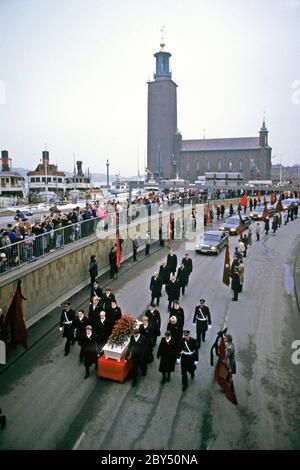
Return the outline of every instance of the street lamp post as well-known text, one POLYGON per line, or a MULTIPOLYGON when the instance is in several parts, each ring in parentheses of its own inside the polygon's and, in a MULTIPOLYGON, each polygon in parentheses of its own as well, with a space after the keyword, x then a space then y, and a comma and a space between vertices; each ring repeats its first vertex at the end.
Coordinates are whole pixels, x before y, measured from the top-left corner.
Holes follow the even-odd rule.
POLYGON ((107 171, 107 187, 108 189, 110 185, 109 184, 109 164, 110 166, 108 158, 106 163, 107 171))

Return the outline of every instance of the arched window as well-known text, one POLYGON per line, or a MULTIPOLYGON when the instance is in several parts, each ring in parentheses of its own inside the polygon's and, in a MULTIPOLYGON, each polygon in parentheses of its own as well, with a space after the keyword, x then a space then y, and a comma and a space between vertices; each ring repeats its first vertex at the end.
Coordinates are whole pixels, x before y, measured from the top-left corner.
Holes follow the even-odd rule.
POLYGON ((230 159, 228 167, 230 172, 231 170, 232 172, 232 162, 230 159))
POLYGON ((239 166, 239 171, 243 171, 243 165, 244 167, 243 162, 243 161, 244 160, 240 159, 239 166))
POLYGON ((210 169, 210 160, 208 160, 207 163, 207 170, 209 173, 210 169))
POLYGON ((218 162, 217 168, 218 172, 221 172, 222 165, 222 161, 220 159, 218 162))

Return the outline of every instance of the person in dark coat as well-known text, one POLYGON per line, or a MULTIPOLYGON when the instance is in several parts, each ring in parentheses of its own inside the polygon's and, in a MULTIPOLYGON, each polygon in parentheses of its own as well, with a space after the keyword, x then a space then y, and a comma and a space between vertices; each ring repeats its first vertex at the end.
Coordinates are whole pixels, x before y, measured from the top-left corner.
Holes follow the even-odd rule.
POLYGON ((170 271, 173 275, 174 276, 176 272, 177 266, 177 256, 171 248, 170 252, 167 257, 167 265, 170 271))
POLYGON ((117 304, 117 303, 115 299, 112 299, 110 306, 106 311, 106 314, 107 318, 112 325, 112 328, 118 320, 121 319, 122 315, 122 313, 121 309, 117 304))
POLYGON ((74 337, 80 347, 79 362, 82 363, 83 359, 83 353, 82 340, 84 336, 86 331, 86 327, 89 323, 88 319, 85 315, 84 310, 80 309, 77 313, 73 322, 74 333, 74 337))
POLYGON ((264 227, 265 233, 267 236, 270 228, 269 223, 269 218, 267 217, 265 221, 265 225, 264 227))
POLYGON ((116 264, 117 259, 116 248, 117 247, 112 247, 109 254, 110 273, 110 277, 111 279, 115 278, 115 279, 117 278, 118 268, 116 264))
POLYGON ((10 335, 9 332, 9 328, 8 321, 6 322, 5 316, 0 307, 0 340, 2 341, 6 344, 8 344, 10 335))
POLYGON ((189 280, 189 276, 190 276, 193 270, 193 265, 192 260, 187 253, 186 255, 185 253, 185 257, 183 258, 181 263, 183 264, 186 269, 188 274, 187 279, 187 284, 185 285, 188 285, 189 280))
POLYGON ((170 284, 169 282, 167 290, 168 296, 168 311, 170 311, 173 304, 174 300, 178 300, 180 297, 180 286, 178 281, 177 281, 175 276, 172 276, 171 279, 170 284))
POLYGON ((133 256, 133 261, 136 262, 137 260, 138 243, 138 239, 137 234, 135 234, 133 240, 132 240, 133 256))
POLYGON ((231 289, 232 289, 234 294, 232 300, 234 301, 238 301, 238 294, 240 290, 240 279, 239 270, 238 266, 235 266, 233 271, 231 283, 231 289))
POLYGON ((111 304, 113 300, 116 300, 114 295, 109 287, 108 287, 106 288, 105 289, 105 293, 102 298, 103 310, 105 310, 107 314, 111 308, 111 304))
POLYGON ((161 296, 162 284, 161 278, 159 277, 158 272, 154 272, 150 282, 151 299, 151 303, 152 303, 156 300, 157 307, 159 305, 159 301, 161 296))
POLYGON ((244 234, 242 240, 244 244, 245 248, 244 252, 243 257, 246 257, 247 256, 248 242, 248 238, 247 234, 244 234))
POLYGON ((185 318, 184 315, 184 311, 182 307, 181 308, 178 300, 175 300, 173 304, 173 308, 171 308, 170 315, 170 317, 175 316, 177 319, 177 323, 178 327, 181 331, 181 336, 183 331, 185 318))
POLYGON ((145 316, 149 318, 149 322, 153 324, 153 347, 155 346, 157 341, 157 337, 161 335, 160 329, 161 327, 161 319, 160 312, 154 307, 156 307, 155 303, 151 303, 148 308, 145 314, 145 316))
POLYGON ((162 282, 162 285, 165 285, 165 290, 167 291, 168 284, 170 281, 170 271, 169 267, 166 262, 167 261, 162 261, 164 262, 160 265, 159 272, 159 276, 162 282))
POLYGON ((182 291, 182 295, 186 294, 185 293, 185 289, 188 281, 189 274, 187 270, 183 264, 182 263, 177 272, 177 276, 176 278, 179 283, 180 288, 182 291))
POLYGON ((221 206, 221 218, 224 218, 225 211, 225 207, 223 203, 221 206))
POLYGON ((195 307, 195 311, 193 319, 193 323, 196 323, 196 330, 197 344, 198 350, 201 346, 201 338, 204 343, 205 341, 206 332, 208 329, 208 325, 211 325, 211 319, 210 312, 209 308, 205 305, 205 299, 200 299, 200 304, 195 307))
POLYGON ((178 354, 178 346, 175 340, 171 337, 171 332, 167 330, 164 337, 161 340, 158 348, 157 355, 157 359, 160 359, 159 370, 162 374, 162 384, 170 381, 171 372, 174 372, 175 368, 176 361, 178 354))
POLYGON ((145 336, 145 337, 147 341, 147 363, 151 363, 154 359, 152 350, 153 350, 154 327, 153 323, 149 321, 148 317, 144 316, 143 318, 143 322, 139 327, 139 331, 141 335, 145 336))
POLYGON ((232 203, 231 205, 230 203, 230 207, 229 211, 230 217, 232 216, 234 212, 233 207, 232 203))
POLYGON ((93 333, 93 329, 91 325, 87 325, 86 328, 86 332, 83 337, 82 340, 83 355, 84 359, 84 364, 86 371, 85 379, 89 378, 89 369, 92 364, 95 364, 95 368, 97 369, 98 359, 99 355, 98 353, 98 349, 96 340, 96 336, 93 333))
POLYGON ((258 199, 254 198, 253 205, 254 211, 256 209, 257 205, 257 200, 258 199))
POLYGON ((171 335, 176 345, 179 354, 179 349, 180 341, 182 337, 182 329, 178 326, 177 317, 175 316, 171 316, 169 320, 169 322, 167 326, 167 330, 171 332, 171 335))
POLYGON ((59 327, 60 331, 63 331, 63 338, 66 338, 65 349, 65 356, 69 355, 70 349, 70 344, 75 342, 73 334, 73 321, 75 317, 75 311, 71 309, 71 303, 66 301, 64 310, 62 312, 60 320, 60 325, 59 327))
POLYGON ((125 358, 127 361, 130 357, 132 360, 132 385, 135 386, 137 382, 138 369, 140 368, 142 376, 145 376, 147 372, 147 340, 145 336, 141 335, 139 330, 140 329, 136 328, 131 336, 128 348, 126 354, 125 358))
POLYGON ((233 342, 232 336, 229 334, 225 334, 225 338, 226 350, 230 367, 231 371, 232 374, 236 374, 236 369, 235 352, 235 348, 233 342))
POLYGON ((272 223, 272 227, 273 233, 276 233, 278 226, 278 220, 277 215, 274 215, 272 223))
POLYGON ((97 276, 98 276, 98 267, 95 254, 94 256, 93 254, 90 259, 89 271, 91 280, 91 287, 92 287, 95 281, 97 276))
POLYGON ((102 302, 102 297, 103 295, 102 290, 98 282, 96 281, 95 281, 91 289, 90 298, 90 303, 92 300, 94 296, 98 297, 102 302))
POLYGON ((98 297, 96 296, 94 296, 92 300, 92 302, 89 307, 88 317, 90 324, 93 324, 96 319, 98 318, 99 314, 102 309, 102 306, 98 297))
POLYGON ((106 313, 105 311, 101 311, 98 317, 95 321, 93 325, 93 330, 96 337, 97 342, 100 346, 106 343, 111 333, 112 329, 112 322, 109 321, 106 317, 106 313))
POLYGON ((180 361, 181 365, 182 381, 182 391, 185 391, 188 386, 188 378, 187 373, 189 372, 191 374, 191 378, 193 381, 196 368, 196 364, 198 363, 198 349, 196 340, 190 336, 190 331, 185 329, 183 338, 180 341, 180 353, 181 357, 180 361))

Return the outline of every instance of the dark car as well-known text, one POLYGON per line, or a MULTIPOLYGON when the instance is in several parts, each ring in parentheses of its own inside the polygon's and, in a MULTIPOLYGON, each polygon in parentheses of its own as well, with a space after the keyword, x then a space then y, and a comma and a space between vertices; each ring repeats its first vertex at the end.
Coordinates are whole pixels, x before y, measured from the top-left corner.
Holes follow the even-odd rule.
MULTIPOLYGON (((253 220, 262 220, 262 218, 264 210, 264 206, 259 206, 261 207, 256 207, 256 209, 249 213, 249 217, 253 220)), ((266 208, 268 208, 268 211, 269 217, 273 217, 275 210, 274 206, 270 206, 266 208)))
POLYGON ((196 253, 207 253, 218 254, 226 244, 228 237, 228 233, 224 232, 221 232, 217 230, 208 230, 195 246, 196 253))
POLYGON ((250 226, 251 222, 250 218, 244 215, 241 215, 241 221, 239 216, 237 215, 235 216, 229 217, 219 228, 220 231, 224 231, 229 232, 230 235, 237 235, 239 232, 240 225, 241 223, 241 228, 243 232, 245 230, 250 226))

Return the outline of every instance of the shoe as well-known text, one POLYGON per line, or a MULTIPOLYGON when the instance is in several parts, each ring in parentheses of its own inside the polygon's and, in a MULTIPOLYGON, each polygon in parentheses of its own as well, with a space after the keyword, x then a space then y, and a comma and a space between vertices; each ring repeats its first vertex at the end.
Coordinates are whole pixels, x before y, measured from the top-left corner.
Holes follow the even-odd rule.
POLYGON ((137 382, 135 379, 132 383, 133 388, 135 385, 136 387, 137 382))
POLYGON ((170 382, 170 376, 168 376, 166 380, 168 381, 166 382, 170 382))
POLYGON ((83 378, 86 379, 89 377, 89 373, 86 373, 85 377, 83 378))
POLYGON ((187 389, 187 385, 183 385, 182 387, 182 391, 185 391, 187 389))
POLYGON ((64 356, 67 356, 68 354, 68 352, 66 352, 65 351, 64 356))
POLYGON ((161 384, 165 384, 166 383, 166 379, 164 377, 161 381, 161 384))

